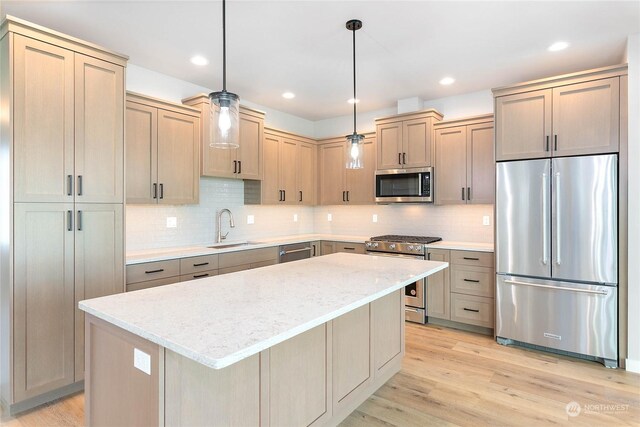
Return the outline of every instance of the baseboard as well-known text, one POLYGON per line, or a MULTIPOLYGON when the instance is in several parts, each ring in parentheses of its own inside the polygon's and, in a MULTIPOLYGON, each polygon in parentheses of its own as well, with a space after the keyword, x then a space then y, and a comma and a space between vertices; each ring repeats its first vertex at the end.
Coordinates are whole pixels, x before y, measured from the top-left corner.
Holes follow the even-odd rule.
POLYGON ((627 371, 636 373, 640 373, 640 360, 636 360, 627 358, 625 367, 627 371))
POLYGON ((494 331, 492 328, 488 328, 479 326, 466 324, 448 320, 436 318, 428 317, 427 324, 442 326, 449 328, 461 330, 490 336, 494 336, 494 331))
POLYGON ((12 416, 18 413, 32 409, 36 407, 52 401, 75 393, 84 390, 84 381, 80 381, 75 383, 74 383, 49 392, 25 400, 8 406, 9 415, 12 416))

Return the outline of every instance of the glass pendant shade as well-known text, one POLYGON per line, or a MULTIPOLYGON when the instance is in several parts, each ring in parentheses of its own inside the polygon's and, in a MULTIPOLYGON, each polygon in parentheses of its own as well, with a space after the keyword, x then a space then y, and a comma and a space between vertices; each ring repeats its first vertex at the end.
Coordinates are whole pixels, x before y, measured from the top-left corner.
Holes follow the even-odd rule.
POLYGON ((233 149, 239 147, 239 97, 235 94, 225 91, 214 92, 209 95, 211 109, 210 114, 211 119, 210 126, 210 147, 224 149, 233 149))
POLYGON ((364 166, 364 146, 363 142, 364 136, 360 134, 354 133, 346 137, 347 141, 346 146, 346 168, 351 169, 362 169, 364 166))

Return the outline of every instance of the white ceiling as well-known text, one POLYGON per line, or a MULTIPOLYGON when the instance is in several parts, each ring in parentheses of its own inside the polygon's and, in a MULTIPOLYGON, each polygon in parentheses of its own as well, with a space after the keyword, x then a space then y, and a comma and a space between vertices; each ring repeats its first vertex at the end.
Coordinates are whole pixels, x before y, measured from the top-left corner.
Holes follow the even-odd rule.
MULTIPOLYGON (((344 26, 348 19, 357 18, 363 20, 363 29, 357 32, 357 49, 359 111, 370 111, 393 106, 397 100, 416 96, 426 99, 434 99, 569 72, 622 62, 627 35, 640 32, 640 1, 523 2, 342 1, 254 1, 228 0, 227 7, 228 89, 253 102, 312 120, 348 115, 352 107, 345 102, 352 94, 351 34, 344 26), (556 40, 569 41, 570 49, 552 54, 545 49, 556 40), (441 86, 438 81, 449 74, 457 80, 452 86, 441 86), (296 99, 286 101, 280 95, 285 91, 295 92, 296 99)), ((221 1, 69 1, 2 1, 1 13, 13 15, 98 44, 129 55, 131 63, 216 90, 221 89, 221 1), (198 67, 189 63, 193 54, 202 54, 210 60, 209 66, 198 67)))

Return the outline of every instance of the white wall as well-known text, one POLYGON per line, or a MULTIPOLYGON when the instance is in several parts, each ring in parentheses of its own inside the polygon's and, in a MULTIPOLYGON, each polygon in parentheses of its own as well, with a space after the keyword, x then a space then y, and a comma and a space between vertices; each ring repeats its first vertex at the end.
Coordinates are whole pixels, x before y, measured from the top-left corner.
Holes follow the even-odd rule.
POLYGON ((629 160, 628 167, 628 261, 628 357, 626 363, 627 370, 640 373, 640 262, 640 222, 639 218, 640 214, 640 166, 640 51, 640 33, 629 36, 627 43, 628 80, 629 84, 628 90, 629 96, 628 112, 629 116, 628 137, 629 142, 628 151, 629 160))

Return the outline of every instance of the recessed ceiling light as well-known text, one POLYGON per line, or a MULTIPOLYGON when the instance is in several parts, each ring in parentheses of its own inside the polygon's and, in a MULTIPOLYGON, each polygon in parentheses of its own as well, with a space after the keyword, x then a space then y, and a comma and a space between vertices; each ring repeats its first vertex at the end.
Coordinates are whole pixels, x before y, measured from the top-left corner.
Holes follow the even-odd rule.
POLYGON ((360 102, 360 100, 358 99, 350 98, 347 102, 351 104, 356 104, 360 102))
POLYGON ((204 66, 208 64, 209 62, 206 58, 200 55, 195 55, 197 56, 193 56, 190 61, 195 65, 202 66, 204 66))
POLYGON ((295 94, 291 92, 284 92, 282 95, 283 98, 287 99, 291 99, 295 98, 295 94))
POLYGON ((438 82, 442 85, 450 85, 455 82, 455 79, 451 77, 444 77, 438 82))
POLYGON ((570 46, 568 42, 560 41, 559 41, 554 43, 548 47, 548 51, 554 52, 563 50, 570 46))

